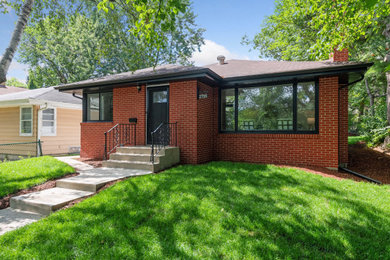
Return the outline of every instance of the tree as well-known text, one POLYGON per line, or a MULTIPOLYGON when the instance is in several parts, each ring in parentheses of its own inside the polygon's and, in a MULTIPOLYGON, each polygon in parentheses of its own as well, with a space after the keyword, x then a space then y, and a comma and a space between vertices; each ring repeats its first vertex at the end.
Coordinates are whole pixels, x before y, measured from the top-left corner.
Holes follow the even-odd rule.
POLYGON ((15 77, 11 77, 8 81, 7 79, 6 85, 9 86, 18 87, 22 87, 26 88, 27 86, 26 84, 20 81, 16 78, 15 77))
MULTIPOLYGON (((330 52, 335 48, 341 49, 349 48, 352 60, 359 61, 372 61, 376 63, 368 72, 367 86, 360 84, 358 88, 364 90, 371 99, 371 104, 376 104, 375 98, 382 100, 383 90, 386 91, 386 82, 385 71, 390 69, 388 63, 390 59, 388 45, 390 41, 390 0, 282 0, 277 2, 274 14, 266 18, 260 32, 252 39, 244 38, 244 42, 260 52, 260 56, 277 59, 292 60, 319 60, 327 59, 330 52), (385 57, 389 57, 386 61, 385 57)), ((390 122, 390 86, 387 91, 388 101, 388 122, 390 122)))
POLYGON ((133 17, 138 12, 125 5, 119 6, 107 13, 98 10, 95 5, 81 1, 78 5, 77 12, 71 11, 67 13, 67 7, 60 7, 63 15, 57 18, 49 18, 41 19, 31 23, 26 29, 20 48, 20 62, 30 64, 29 81, 32 85, 40 87, 73 82, 114 73, 130 71, 165 63, 176 63, 189 64, 189 59, 194 51, 203 43, 202 35, 203 30, 196 27, 194 14, 188 7, 184 14, 177 14, 176 25, 167 31, 156 29, 166 41, 157 48, 155 45, 147 44, 128 30, 134 24, 133 17))
MULTIPOLYGON (((8 71, 10 65, 14 56, 23 33, 23 31, 27 24, 34 2, 34 0, 25 0, 20 13, 19 18, 15 26, 9 45, 5 51, 0 61, 0 85, 5 84, 6 80, 6 75, 8 71)), ((3 2, 0 6, 4 11, 7 6, 7 2, 3 2)))
MULTIPOLYGON (((104 32, 114 37, 105 36, 101 38, 99 50, 103 52, 103 58, 98 61, 103 62, 105 58, 111 59, 111 63, 118 58, 118 54, 124 56, 131 54, 134 65, 130 66, 130 70, 138 69, 146 64, 155 66, 163 61, 186 62, 194 50, 199 47, 202 40, 201 36, 202 30, 196 28, 189 0, 120 0, 112 1, 104 0, 100 1, 94 0, 89 1, 73 0, 66 1, 34 0, 2 0, 0 6, 4 11, 6 7, 12 7, 21 14, 24 27, 29 19, 29 27, 48 26, 50 20, 54 20, 50 26, 55 27, 55 20, 59 25, 64 22, 70 27, 71 15, 82 15, 96 22, 97 16, 105 21, 98 25, 104 28, 104 32), (136 52, 132 49, 125 49, 131 42, 137 45, 136 52), (108 48, 116 45, 121 45, 120 52, 114 50, 108 48), (104 17, 95 10, 106 10, 104 17), (31 9, 25 8, 26 4, 31 9), (26 13, 25 9, 32 13, 26 13), (117 31, 119 25, 121 30, 117 31)), ((5 76, 19 41, 12 40, 12 46, 9 53, 2 58, 7 62, 1 64, 0 79, 5 76)), ((119 70, 115 66, 111 66, 112 71, 121 71, 129 67, 130 62, 126 60, 126 67, 118 64, 123 60, 119 60, 117 65, 123 69, 119 70)), ((64 82, 65 78, 56 71, 55 75, 60 78, 60 82, 64 82)), ((15 30, 15 36, 21 37, 23 30, 15 30)), ((55 65, 50 66, 55 70, 55 65)), ((30 78, 35 78, 32 74, 30 78)))

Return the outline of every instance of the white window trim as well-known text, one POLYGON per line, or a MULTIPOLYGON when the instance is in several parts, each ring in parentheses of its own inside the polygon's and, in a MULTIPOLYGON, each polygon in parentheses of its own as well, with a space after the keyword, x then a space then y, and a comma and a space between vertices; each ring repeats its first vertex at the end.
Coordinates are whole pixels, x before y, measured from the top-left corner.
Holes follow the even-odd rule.
MULTIPOLYGON (((20 110, 19 127, 19 135, 22 136, 33 136, 34 128, 34 111, 33 106, 19 106, 20 110), (25 108, 31 108, 31 133, 22 133, 22 109, 25 108)), ((26 121, 28 120, 23 120, 26 121)))
POLYGON ((51 107, 49 106, 42 110, 39 117, 40 125, 40 131, 41 135, 39 136, 57 136, 57 109, 55 107, 51 107), (48 133, 44 134, 42 130, 43 128, 43 110, 47 110, 45 109, 54 109, 54 133, 48 133))

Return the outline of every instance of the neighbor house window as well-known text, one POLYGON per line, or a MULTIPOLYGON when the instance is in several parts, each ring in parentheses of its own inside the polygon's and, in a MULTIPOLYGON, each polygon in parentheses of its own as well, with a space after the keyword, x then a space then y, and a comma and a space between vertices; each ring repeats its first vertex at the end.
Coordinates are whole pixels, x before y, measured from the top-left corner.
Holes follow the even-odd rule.
POLYGON ((56 112, 54 108, 50 108, 42 111, 42 120, 41 135, 44 136, 52 136, 56 135, 56 112))
POLYGON ((112 92, 106 92, 102 93, 98 93, 88 94, 86 95, 87 107, 87 114, 86 112, 87 121, 112 121, 113 117, 113 97, 112 92))
POLYGON ((20 135, 23 136, 32 136, 33 132, 33 108, 31 107, 21 107, 20 110, 20 135))
POLYGON ((225 89, 221 89, 221 96, 220 127, 221 131, 240 132, 271 132, 302 133, 313 133, 318 131, 317 112, 317 96, 318 94, 316 82, 300 82, 266 86, 241 87, 225 89))

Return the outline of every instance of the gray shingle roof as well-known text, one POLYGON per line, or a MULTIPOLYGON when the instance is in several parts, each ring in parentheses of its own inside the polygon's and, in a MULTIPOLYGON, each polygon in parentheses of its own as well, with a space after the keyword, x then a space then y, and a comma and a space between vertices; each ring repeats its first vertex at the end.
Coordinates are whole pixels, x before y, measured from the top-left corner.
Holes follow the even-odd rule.
POLYGON ((52 87, 48 87, 50 88, 42 88, 31 90, 21 92, 13 93, 2 95, 0 95, 0 102, 5 101, 23 100, 30 99, 40 100, 47 101, 58 102, 74 104, 81 104, 81 100, 72 96, 71 94, 64 93, 60 92, 52 87))
POLYGON ((205 66, 205 67, 210 69, 222 77, 227 78, 258 75, 267 74, 275 74, 280 73, 310 70, 343 67, 350 65, 361 64, 353 62, 341 62, 319 61, 265 61, 243 60, 228 60, 222 66, 216 63, 205 66))
POLYGON ((215 80, 227 80, 231 78, 251 76, 259 76, 266 75, 272 77, 272 74, 293 73, 291 72, 303 73, 315 70, 328 71, 338 69, 351 68, 355 66, 365 66, 369 68, 370 64, 364 63, 345 62, 315 61, 294 62, 288 61, 263 61, 241 60, 228 60, 222 66, 217 63, 209 65, 203 67, 174 65, 172 64, 143 69, 132 72, 121 73, 93 79, 62 85, 54 87, 63 91, 72 90, 97 86, 102 86, 111 84, 130 83, 142 83, 160 80, 171 79, 185 76, 188 78, 201 75, 206 75, 215 80))
POLYGON ((22 87, 18 87, 8 86, 0 85, 0 95, 3 95, 13 93, 27 91, 28 89, 22 87))

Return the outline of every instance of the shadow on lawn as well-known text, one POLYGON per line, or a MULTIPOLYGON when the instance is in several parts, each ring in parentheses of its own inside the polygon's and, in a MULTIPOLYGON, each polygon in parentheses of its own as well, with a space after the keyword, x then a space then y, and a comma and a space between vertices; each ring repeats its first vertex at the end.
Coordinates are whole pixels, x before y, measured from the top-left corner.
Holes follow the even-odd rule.
POLYGON ((389 213, 365 200, 349 194, 348 190, 341 187, 345 184, 334 180, 330 181, 339 184, 338 188, 319 176, 308 178, 303 174, 286 174, 284 169, 262 165, 230 163, 212 163, 198 167, 188 166, 180 166, 158 175, 138 177, 119 184, 76 206, 37 223, 33 227, 20 230, 0 239, 0 246, 6 245, 10 251, 18 235, 32 236, 31 240, 19 241, 19 248, 27 249, 26 254, 45 257, 63 252, 65 257, 110 258, 143 258, 154 257, 199 258, 207 257, 216 258, 230 257, 235 258, 257 257, 272 258, 383 258, 389 257, 390 239, 389 213))

